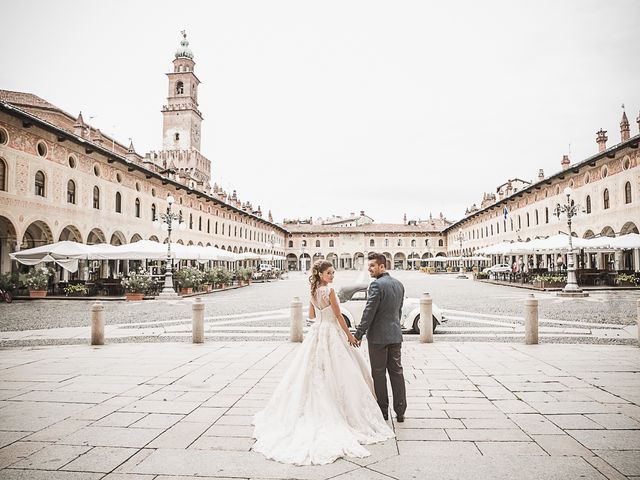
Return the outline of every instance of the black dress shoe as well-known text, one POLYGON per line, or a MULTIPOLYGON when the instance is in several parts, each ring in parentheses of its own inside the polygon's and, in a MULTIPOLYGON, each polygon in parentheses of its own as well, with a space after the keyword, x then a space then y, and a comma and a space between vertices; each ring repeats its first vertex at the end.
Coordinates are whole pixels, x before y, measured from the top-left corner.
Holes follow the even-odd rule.
POLYGON ((388 414, 383 414, 383 417, 385 421, 388 420, 388 414))
POLYGON ((403 423, 404 421, 404 416, 402 415, 398 415, 397 418, 397 422, 399 423, 403 423))

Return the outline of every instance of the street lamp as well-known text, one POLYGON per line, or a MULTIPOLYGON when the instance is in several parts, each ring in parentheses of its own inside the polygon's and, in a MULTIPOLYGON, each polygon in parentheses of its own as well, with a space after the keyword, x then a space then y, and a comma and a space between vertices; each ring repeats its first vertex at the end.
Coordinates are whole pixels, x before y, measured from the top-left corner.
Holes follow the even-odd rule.
POLYGON ((464 238, 462 229, 458 229, 458 233, 454 238, 459 241, 460 250, 459 269, 459 273, 457 277, 457 278, 461 279, 465 279, 469 278, 465 275, 463 267, 462 256, 462 252, 463 240, 464 238))
POLYGON ((173 287, 173 279, 172 277, 173 263, 171 255, 171 232, 175 227, 182 231, 186 230, 186 223, 182 222, 181 215, 171 212, 172 206, 175 201, 174 197, 170 195, 166 198, 168 204, 166 213, 160 213, 159 219, 155 219, 153 223, 154 228, 167 232, 167 257, 165 271, 165 277, 163 289, 159 295, 160 298, 176 298, 178 296, 173 287))
POLYGON ((572 234, 572 218, 576 216, 581 210, 580 206, 576 204, 570 198, 572 191, 571 187, 567 187, 563 190, 566 197, 566 203, 562 204, 558 203, 555 208, 554 214, 559 221, 563 215, 566 215, 569 237, 569 249, 567 255, 567 282, 562 292, 558 292, 558 296, 588 296, 588 293, 584 292, 579 286, 577 282, 575 263, 575 257, 573 249, 572 234))

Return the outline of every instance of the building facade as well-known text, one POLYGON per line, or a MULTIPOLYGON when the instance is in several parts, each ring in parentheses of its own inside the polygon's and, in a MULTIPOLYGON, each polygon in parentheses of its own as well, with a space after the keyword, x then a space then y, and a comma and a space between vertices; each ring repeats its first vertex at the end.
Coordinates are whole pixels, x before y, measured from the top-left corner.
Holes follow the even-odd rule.
POLYGON ((185 231, 174 231, 171 240, 185 244, 210 245, 235 252, 273 253, 283 255, 287 231, 273 222, 270 211, 265 219, 260 207, 254 209, 250 202, 240 202, 235 191, 230 196, 216 185, 210 187, 211 163, 200 151, 200 129, 202 118, 197 102, 198 79, 195 75, 193 57, 185 36, 175 56, 173 72, 168 73, 169 95, 163 110, 163 149, 143 156, 136 153, 132 143, 127 147, 87 124, 80 113, 76 118, 33 94, 0 90, 0 274, 16 268, 9 258, 11 252, 63 240, 71 240, 89 244, 106 242, 116 245, 147 239, 164 242, 167 235, 153 227, 153 221, 167 209, 169 194, 176 199, 172 211, 180 213, 187 226, 185 231))
POLYGON ((425 221, 413 221, 397 224, 377 224, 361 212, 361 218, 357 219, 353 215, 336 222, 335 217, 319 223, 290 221, 284 225, 288 233, 285 248, 289 270, 308 269, 313 261, 324 259, 331 261, 337 269, 366 269, 366 260, 368 253, 373 251, 383 253, 387 258, 387 267, 391 269, 402 269, 417 268, 424 263, 427 258, 446 255, 446 237, 442 232, 450 223, 442 215, 437 219, 431 218, 425 221))
MULTIPOLYGON (((560 220, 554 215, 557 205, 566 203, 565 187, 571 187, 570 201, 575 202, 583 212, 573 219, 572 228, 574 236, 589 238, 597 236, 615 236, 638 232, 640 225, 640 135, 631 136, 628 117, 623 113, 620 129, 620 142, 610 147, 605 146, 608 138, 604 130, 597 132, 598 153, 573 165, 567 155, 563 156, 560 171, 548 177, 540 170, 536 181, 532 183, 520 181, 516 188, 510 181, 498 188, 496 194, 485 194, 480 209, 471 207, 463 219, 451 225, 443 232, 447 236, 448 256, 471 255, 480 248, 506 241, 526 241, 568 231, 567 220, 560 220)), ((615 270, 631 270, 640 271, 640 254, 637 249, 623 252, 590 254, 583 261, 584 268, 605 268, 615 270)), ((548 267, 553 260, 552 255, 537 255, 536 258, 526 258, 524 264, 548 267)), ((640 129, 640 115, 637 120, 640 129)))

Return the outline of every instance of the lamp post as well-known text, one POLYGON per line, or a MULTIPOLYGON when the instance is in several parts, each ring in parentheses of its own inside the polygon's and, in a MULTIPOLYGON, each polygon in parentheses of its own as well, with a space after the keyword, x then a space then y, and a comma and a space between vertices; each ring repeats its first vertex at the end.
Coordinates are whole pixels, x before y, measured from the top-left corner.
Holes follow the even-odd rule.
POLYGON ((569 237, 569 249, 567 255, 567 282, 563 290, 557 294, 560 296, 580 296, 578 297, 588 296, 588 293, 584 292, 579 286, 577 282, 575 263, 575 255, 573 250, 572 233, 572 218, 576 216, 581 210, 580 206, 574 203, 571 197, 572 190, 569 186, 563 190, 566 197, 566 203, 562 204, 558 203, 555 208, 554 214, 559 221, 563 215, 566 215, 569 237))
POLYGON ((462 257, 462 252, 463 240, 464 238, 462 229, 458 229, 458 234, 453 238, 459 242, 460 250, 459 271, 459 275, 455 278, 462 279, 466 279, 469 278, 465 275, 463 266, 462 257))
POLYGON ((170 195, 167 198, 167 212, 159 214, 159 219, 155 219, 153 223, 154 228, 163 230, 167 232, 167 258, 166 263, 164 285, 159 297, 162 298, 176 298, 178 296, 173 287, 173 276, 172 278, 173 263, 171 255, 171 235, 172 229, 177 228, 182 231, 186 229, 186 224, 182 220, 180 215, 172 212, 172 206, 175 201, 174 197, 170 195))

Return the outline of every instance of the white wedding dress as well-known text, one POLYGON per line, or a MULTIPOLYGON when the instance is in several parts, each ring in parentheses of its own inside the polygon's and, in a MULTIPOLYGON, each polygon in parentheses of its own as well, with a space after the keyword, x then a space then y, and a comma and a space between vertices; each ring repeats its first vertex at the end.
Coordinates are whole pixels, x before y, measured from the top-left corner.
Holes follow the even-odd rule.
POLYGON ((361 351, 349 345, 347 338, 332 310, 329 299, 330 288, 326 286, 317 288, 316 297, 312 300, 316 313, 316 320, 265 408, 254 416, 255 431, 253 435, 256 441, 252 449, 276 461, 299 465, 322 464, 330 463, 343 456, 366 457, 371 453, 361 445, 381 442, 394 437, 394 433, 384 420, 375 398, 372 379, 369 368, 361 351))

